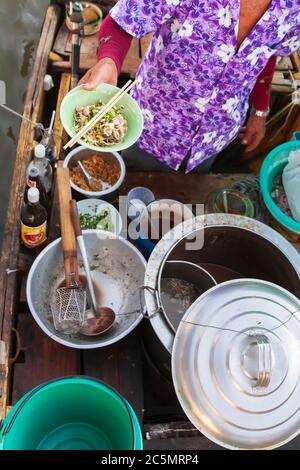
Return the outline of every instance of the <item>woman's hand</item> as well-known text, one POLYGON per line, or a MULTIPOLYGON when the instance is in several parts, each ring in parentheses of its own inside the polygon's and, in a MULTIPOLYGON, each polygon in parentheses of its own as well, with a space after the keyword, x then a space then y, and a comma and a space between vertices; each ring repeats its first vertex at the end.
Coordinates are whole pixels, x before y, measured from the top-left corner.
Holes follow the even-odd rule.
POLYGON ((266 131, 266 120, 264 117, 260 117, 253 114, 251 114, 247 122, 246 126, 241 129, 239 136, 241 144, 246 146, 245 152, 250 152, 256 148, 264 138, 266 131))
POLYGON ((116 86, 118 79, 118 71, 115 63, 112 59, 108 58, 103 58, 105 59, 100 60, 97 64, 88 71, 84 77, 80 80, 79 85, 83 85, 84 90, 93 91, 96 87, 102 83, 107 83, 116 86))

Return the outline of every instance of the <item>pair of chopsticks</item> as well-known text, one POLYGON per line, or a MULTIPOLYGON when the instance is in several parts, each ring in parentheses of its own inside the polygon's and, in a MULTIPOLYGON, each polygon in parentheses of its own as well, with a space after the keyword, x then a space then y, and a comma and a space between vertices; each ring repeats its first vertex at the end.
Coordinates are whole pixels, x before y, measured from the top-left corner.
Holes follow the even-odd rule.
POLYGON ((129 80, 116 94, 104 107, 103 109, 98 112, 96 116, 94 116, 63 148, 66 150, 73 147, 79 140, 81 140, 84 135, 95 126, 102 117, 110 111, 110 109, 118 103, 126 93, 127 93, 136 85, 136 81, 129 80))

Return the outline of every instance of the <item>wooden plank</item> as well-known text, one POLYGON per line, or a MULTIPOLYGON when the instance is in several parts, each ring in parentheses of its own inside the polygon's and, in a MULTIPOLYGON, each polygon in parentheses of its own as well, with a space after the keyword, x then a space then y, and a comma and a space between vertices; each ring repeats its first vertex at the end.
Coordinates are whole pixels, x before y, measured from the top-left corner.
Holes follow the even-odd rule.
POLYGON ((153 34, 150 34, 146 36, 142 38, 141 37, 140 44, 141 54, 141 58, 145 58, 144 57, 150 46, 153 36, 153 34))
POLYGON ((123 74, 126 74, 133 78, 135 77, 138 68, 141 62, 140 51, 140 43, 138 39, 134 38, 131 44, 130 48, 123 64, 122 71, 123 74))
MULTIPOLYGON (((55 139, 56 155, 59 160, 63 160, 66 156, 66 152, 63 148, 64 144, 68 141, 68 137, 62 125, 60 118, 60 111, 61 103, 64 97, 70 89, 71 85, 71 74, 67 73, 63 73, 61 77, 60 85, 57 102, 55 125, 54 124, 55 139)), ((52 199, 52 203, 49 226, 50 228, 48 236, 49 242, 51 242, 60 236, 60 224, 59 211, 58 194, 56 180, 56 174, 53 182, 52 199)))
POLYGON ((296 52, 292 54, 290 58, 293 66, 294 71, 297 73, 299 73, 300 71, 300 61, 299 54, 300 53, 296 52))
POLYGON ((153 440, 144 440, 144 450, 172 450, 176 451, 201 450, 225 450, 219 446, 208 440, 205 436, 202 435, 198 437, 186 438, 157 439, 153 440))
POLYGON ((58 94, 56 110, 56 114, 54 126, 54 135, 56 154, 58 159, 63 159, 66 153, 63 149, 63 147, 67 141, 67 135, 62 125, 60 117, 60 110, 62 101, 65 96, 69 91, 71 86, 71 74, 67 73, 63 73, 61 77, 60 86, 58 94))
POLYGON ((58 54, 67 58, 69 58, 70 52, 68 49, 68 43, 70 40, 69 35, 70 35, 65 23, 64 21, 61 27, 60 27, 55 40, 54 45, 52 50, 58 54))
POLYGON ((191 174, 185 175, 181 172, 154 173, 136 172, 131 172, 127 174, 125 182, 120 190, 120 194, 124 195, 128 194, 129 190, 137 186, 145 186, 152 190, 157 198, 167 197, 173 199, 182 201, 184 203, 190 203, 197 204, 204 203, 209 193, 215 190, 232 184, 236 181, 250 175, 235 174, 237 175, 229 175, 191 174))
POLYGON ((88 350, 83 352, 83 362, 84 372, 86 375, 98 378, 111 386, 121 393, 130 403, 134 409, 140 421, 142 421, 143 411, 143 396, 142 373, 142 363, 139 334, 139 329, 118 343, 110 347, 96 350, 88 350))
MULTIPOLYGON (((15 307, 17 291, 17 273, 12 273, 7 276, 7 269, 12 269, 17 268, 20 241, 19 237, 20 223, 19 219, 25 183, 25 173, 31 157, 31 153, 33 137, 33 130, 31 125, 24 121, 21 126, 17 150, 15 166, 12 180, 8 208, 8 216, 4 232, 0 263, 0 283, 1 287, 0 300, 0 337, 6 344, 10 344, 12 319, 15 311, 15 307)), ((41 107, 43 92, 43 78, 47 70, 47 64, 48 58, 54 39, 58 23, 61 9, 58 6, 52 5, 48 7, 42 31, 39 45, 37 51, 27 89, 24 108, 24 116, 36 122, 37 118, 41 112, 41 107)), ((6 370, 0 398, 0 414, 6 409, 8 392, 8 357, 6 357, 6 370)))
POLYGON ((299 107, 297 107, 295 112, 292 117, 289 121, 288 125, 286 126, 284 130, 285 132, 285 140, 288 141, 291 139, 295 131, 300 131, 300 111, 299 107))
POLYGON ((16 403, 21 397, 34 387, 49 380, 64 376, 80 374, 80 351, 65 347, 50 339, 38 326, 31 315, 19 314, 18 317, 17 328, 21 337, 22 350, 24 354, 24 362, 15 364, 13 369, 12 380, 12 404, 16 403))
MULTIPOLYGON (((98 40, 97 35, 89 37, 83 39, 81 47, 80 66, 80 70, 83 75, 85 73, 97 63, 97 58, 98 40)), ((134 77, 141 62, 140 49, 140 42, 138 39, 134 38, 123 65, 121 73, 128 76, 134 77)), ((53 70, 62 72, 69 72, 71 68, 70 58, 71 52, 71 46, 70 37, 66 38, 67 43, 65 46, 65 54, 66 60, 62 61, 53 61, 52 66, 53 70)), ((145 47, 147 43, 145 39, 145 47)))

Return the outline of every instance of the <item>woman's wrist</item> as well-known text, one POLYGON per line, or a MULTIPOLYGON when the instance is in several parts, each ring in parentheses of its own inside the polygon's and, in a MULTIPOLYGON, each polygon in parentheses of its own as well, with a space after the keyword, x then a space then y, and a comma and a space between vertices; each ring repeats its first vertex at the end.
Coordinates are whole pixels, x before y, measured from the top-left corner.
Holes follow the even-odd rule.
POLYGON ((109 65, 115 69, 117 75, 118 73, 118 67, 114 59, 110 57, 106 56, 107 57, 100 58, 98 62, 99 66, 108 65, 109 65))

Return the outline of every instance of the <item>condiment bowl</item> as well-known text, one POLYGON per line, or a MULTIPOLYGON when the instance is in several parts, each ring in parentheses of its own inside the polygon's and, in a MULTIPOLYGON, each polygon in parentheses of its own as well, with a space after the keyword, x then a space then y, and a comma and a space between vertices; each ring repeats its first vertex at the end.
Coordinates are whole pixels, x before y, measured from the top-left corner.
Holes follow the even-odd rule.
POLYGON ((118 181, 114 185, 107 189, 102 191, 89 191, 82 189, 78 186, 70 178, 71 188, 78 193, 86 198, 100 198, 105 200, 113 198, 125 179, 126 173, 126 169, 124 161, 120 154, 116 152, 107 153, 97 152, 94 151, 81 146, 76 148, 70 152, 64 161, 64 167, 71 168, 76 165, 77 161, 83 161, 95 155, 104 158, 107 162, 116 163, 119 165, 120 171, 120 176, 118 181))
MULTIPOLYGON (((80 217, 87 214, 91 216, 100 215, 106 211, 109 213, 109 217, 111 224, 111 229, 107 229, 101 225, 100 221, 98 228, 110 232, 114 233, 116 235, 120 235, 122 231, 122 219, 120 214, 114 206, 106 201, 98 200, 100 199, 85 199, 77 203, 79 215, 80 217)), ((81 225, 82 230, 89 230, 90 228, 85 227, 81 225)))

